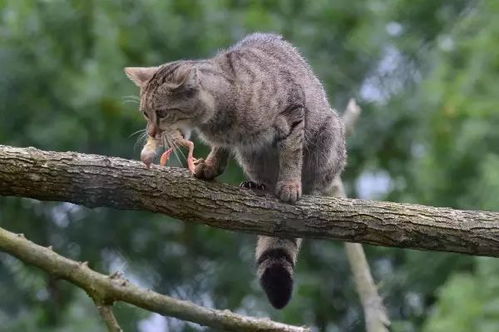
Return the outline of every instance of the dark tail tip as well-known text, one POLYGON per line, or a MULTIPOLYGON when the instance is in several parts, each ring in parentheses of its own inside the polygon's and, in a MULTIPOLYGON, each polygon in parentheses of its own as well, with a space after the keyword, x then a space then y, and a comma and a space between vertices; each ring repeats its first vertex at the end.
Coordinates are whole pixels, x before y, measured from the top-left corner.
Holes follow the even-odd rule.
POLYGON ((282 309, 287 305, 291 298, 293 286, 293 278, 289 271, 281 264, 275 263, 266 268, 260 279, 260 283, 273 307, 277 309, 282 309))

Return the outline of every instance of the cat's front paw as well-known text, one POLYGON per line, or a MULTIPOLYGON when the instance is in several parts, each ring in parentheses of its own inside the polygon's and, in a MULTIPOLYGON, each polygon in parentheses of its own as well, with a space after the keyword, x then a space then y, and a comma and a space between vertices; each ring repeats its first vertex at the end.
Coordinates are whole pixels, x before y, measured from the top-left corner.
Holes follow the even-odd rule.
POLYGON ((275 194, 281 201, 290 203, 294 203, 301 197, 302 193, 301 181, 297 180, 285 180, 277 182, 275 194))
POLYGON ((219 169, 212 164, 207 162, 203 160, 198 160, 198 162, 196 166, 195 165, 194 173, 193 173, 195 177, 200 179, 209 180, 213 179, 219 175, 220 175, 220 173, 219 169))

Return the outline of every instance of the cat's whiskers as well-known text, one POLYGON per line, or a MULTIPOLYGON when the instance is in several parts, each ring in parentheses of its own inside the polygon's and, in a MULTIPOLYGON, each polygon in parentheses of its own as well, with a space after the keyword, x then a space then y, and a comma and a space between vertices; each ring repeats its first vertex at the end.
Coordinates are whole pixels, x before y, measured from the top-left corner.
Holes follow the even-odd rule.
POLYGON ((137 96, 129 95, 127 96, 123 96, 122 99, 122 103, 124 104, 131 103, 136 104, 140 104, 140 98, 137 96))
POLYGON ((137 138, 137 139, 134 144, 134 150, 136 150, 139 143, 142 143, 143 146, 146 143, 148 134, 147 135, 146 129, 143 130, 138 130, 140 131, 133 133, 134 134, 130 135, 131 138, 131 136, 136 134, 142 132, 137 138))
POLYGON ((141 103, 139 101, 131 100, 123 100, 122 102, 125 104, 129 103, 133 104, 137 104, 141 103))
POLYGON ((182 163, 182 159, 180 158, 180 154, 183 158, 185 161, 186 159, 186 158, 182 151, 183 150, 180 150, 178 145, 175 141, 175 139, 165 132, 165 133, 163 136, 166 140, 168 144, 168 146, 173 148, 173 152, 179 163, 182 163))
MULTIPOLYGON (((165 149, 172 148, 174 148, 172 144, 170 139, 169 138, 167 133, 165 131, 161 137, 165 148, 165 149)), ((173 153, 176 154, 175 149, 173 149, 173 153)))
POLYGON ((175 150, 176 156, 180 163, 182 163, 183 160, 186 160, 186 157, 182 150, 177 144, 178 143, 174 143, 176 147, 175 150), (178 150, 178 154, 177 152, 178 150))
POLYGON ((179 153, 182 156, 183 160, 186 160, 186 157, 179 145, 176 142, 174 138, 172 138, 172 143, 174 146, 175 147, 174 152, 177 158, 180 163, 182 162, 182 159, 180 158, 178 154, 179 153), (177 154, 177 150, 178 152, 177 154))
POLYGON ((123 96, 122 98, 123 100, 127 99, 125 100, 130 100, 140 102, 140 97, 135 95, 126 95, 128 96, 123 96))
POLYGON ((166 149, 170 148, 170 143, 169 145, 168 137, 164 134, 162 135, 161 136, 161 140, 164 148, 166 149))
POLYGON ((131 137, 140 133, 144 133, 146 131, 145 127, 144 129, 138 130, 129 135, 128 138, 132 138, 131 137))

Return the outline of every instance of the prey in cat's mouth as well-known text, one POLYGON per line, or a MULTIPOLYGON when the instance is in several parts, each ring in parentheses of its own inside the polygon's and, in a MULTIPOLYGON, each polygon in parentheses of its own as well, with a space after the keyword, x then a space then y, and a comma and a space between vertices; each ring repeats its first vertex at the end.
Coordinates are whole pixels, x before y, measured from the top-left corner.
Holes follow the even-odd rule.
POLYGON ((160 139, 149 135, 146 143, 141 152, 141 161, 149 168, 153 161, 156 155, 156 152, 159 147, 168 147, 166 151, 160 156, 160 166, 166 166, 171 155, 177 147, 184 147, 188 148, 187 163, 189 171, 194 174, 196 164, 201 161, 193 157, 194 143, 184 137, 183 133, 178 128, 171 133, 169 134, 164 133, 160 135, 160 139))

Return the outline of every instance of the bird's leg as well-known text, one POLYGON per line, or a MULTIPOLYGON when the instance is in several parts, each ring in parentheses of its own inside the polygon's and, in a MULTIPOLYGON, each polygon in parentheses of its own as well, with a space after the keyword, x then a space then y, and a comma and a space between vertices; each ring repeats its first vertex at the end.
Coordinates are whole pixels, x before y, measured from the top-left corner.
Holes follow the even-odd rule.
MULTIPOLYGON (((171 138, 174 142, 175 147, 180 146, 188 148, 187 165, 190 172, 194 174, 195 166, 201 161, 193 157, 194 147, 194 143, 186 139, 182 136, 181 132, 177 130, 171 133, 171 138)), ((167 162, 175 148, 170 148, 164 152, 161 156, 160 161, 160 166, 166 166, 167 162)))
POLYGON ((169 148, 161 155, 160 160, 160 165, 165 167, 171 155, 174 150, 174 148, 169 148))
POLYGON ((196 164, 201 161, 193 157, 194 146, 194 142, 184 139, 180 139, 177 143, 188 148, 187 165, 189 170, 193 175, 194 173, 196 164))
MULTIPOLYGON (((191 173, 194 173, 195 167, 201 160, 199 158, 199 160, 193 157, 194 146, 194 142, 184 139, 180 139, 176 141, 177 146, 178 145, 183 146, 188 148, 187 165, 191 173)), ((161 156, 160 161, 160 165, 165 167, 171 155, 174 150, 174 148, 170 148, 164 152, 161 156)))

